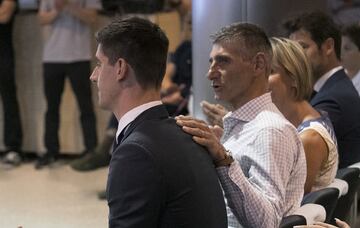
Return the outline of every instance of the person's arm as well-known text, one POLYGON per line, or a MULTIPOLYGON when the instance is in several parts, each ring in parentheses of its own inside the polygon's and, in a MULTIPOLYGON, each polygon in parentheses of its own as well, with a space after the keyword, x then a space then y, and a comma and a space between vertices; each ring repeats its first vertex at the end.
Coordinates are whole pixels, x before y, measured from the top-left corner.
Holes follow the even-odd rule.
POLYGON ((67 11, 75 17, 79 19, 83 22, 90 25, 96 22, 97 16, 97 10, 94 8, 84 8, 79 6, 79 5, 71 3, 69 3, 65 8, 66 12, 67 11))
POLYGON ((154 228, 158 227, 158 221, 161 202, 161 198, 164 194, 161 187, 161 175, 158 171, 150 154, 146 149, 139 145, 135 144, 123 144, 113 153, 109 168, 109 172, 107 190, 107 194, 109 209, 109 228, 122 227, 132 228, 145 227, 154 228))
POLYGON ((164 77, 162 82, 161 89, 165 94, 170 87, 174 86, 174 83, 172 81, 173 76, 174 76, 176 71, 176 67, 174 63, 170 62, 168 62, 166 66, 166 69, 164 77))
MULTIPOLYGON (((233 213, 244 227, 278 227, 283 215, 286 188, 290 175, 294 158, 294 154, 290 151, 298 151, 293 144, 283 142, 289 142, 288 135, 277 130, 266 129, 260 132, 254 142, 254 147, 259 151, 253 152, 257 155, 248 157, 252 160, 248 177, 245 176, 237 162, 232 162, 231 167, 221 167, 217 168, 219 178, 229 205, 233 213)), ((176 118, 178 124, 182 126, 183 130, 193 136, 194 141, 207 148, 214 161, 218 161, 226 157, 226 151, 219 141, 218 137, 212 131, 203 121, 197 120, 190 117, 180 116, 176 118)))
POLYGON ((39 10, 37 15, 39 23, 42 25, 48 25, 53 23, 63 9, 65 5, 65 1, 61 0, 56 1, 55 7, 48 9, 47 8, 45 5, 45 0, 41 0, 39 10))
POLYGON ((9 22, 16 8, 16 2, 13 0, 4 0, 0 5, 0 24, 4 24, 9 22))
POLYGON ((306 159, 307 169, 307 175, 304 190, 305 194, 310 192, 314 183, 315 179, 317 175, 320 171, 324 163, 327 159, 329 153, 328 148, 326 143, 319 133, 314 130, 310 129, 300 133, 300 137, 304 147, 306 159))
POLYGON ((257 135, 252 148, 256 149, 253 155, 249 155, 248 160, 250 168, 246 177, 238 163, 234 163, 229 167, 222 167, 217 169, 220 181, 224 190, 230 208, 241 224, 245 227, 278 227, 284 212, 286 191, 295 157, 294 153, 299 150, 291 138, 291 134, 287 134, 276 129, 263 129, 257 135))

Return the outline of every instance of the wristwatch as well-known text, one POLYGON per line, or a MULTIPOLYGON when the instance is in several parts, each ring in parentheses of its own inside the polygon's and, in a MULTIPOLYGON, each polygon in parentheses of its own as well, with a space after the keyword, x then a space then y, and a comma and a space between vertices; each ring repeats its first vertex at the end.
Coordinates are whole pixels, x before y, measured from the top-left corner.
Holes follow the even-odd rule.
POLYGON ((225 154, 225 157, 221 159, 217 160, 214 161, 214 164, 217 169, 217 167, 226 166, 230 166, 231 164, 234 160, 232 156, 230 151, 227 150, 225 154))

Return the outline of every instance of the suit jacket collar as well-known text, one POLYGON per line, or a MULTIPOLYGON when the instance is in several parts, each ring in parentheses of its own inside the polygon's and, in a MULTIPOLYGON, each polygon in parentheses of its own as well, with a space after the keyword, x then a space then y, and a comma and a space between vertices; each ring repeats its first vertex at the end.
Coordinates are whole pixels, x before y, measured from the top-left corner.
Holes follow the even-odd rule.
POLYGON ((337 72, 343 68, 342 66, 338 66, 333 68, 327 72, 318 79, 314 85, 314 87, 313 89, 317 92, 319 92, 324 85, 329 79, 330 78, 337 72))
POLYGON ((347 77, 346 73, 345 73, 344 69, 342 69, 336 72, 328 79, 320 90, 319 92, 327 91, 330 88, 334 85, 336 85, 338 81, 339 81, 347 77))
POLYGON ((116 134, 116 142, 118 142, 117 138, 118 139, 120 135, 120 134, 126 130, 125 128, 134 120, 135 120, 137 116, 138 116, 143 112, 152 107, 159 105, 160 105, 163 103, 159 100, 155 101, 153 101, 146 103, 145 103, 134 108, 125 113, 119 120, 118 122, 118 126, 116 134))
POLYGON ((137 126, 141 123, 146 120, 163 119, 169 118, 169 115, 164 105, 158 105, 151 108, 150 108, 143 112, 130 123, 124 130, 124 136, 121 141, 124 141, 137 126))

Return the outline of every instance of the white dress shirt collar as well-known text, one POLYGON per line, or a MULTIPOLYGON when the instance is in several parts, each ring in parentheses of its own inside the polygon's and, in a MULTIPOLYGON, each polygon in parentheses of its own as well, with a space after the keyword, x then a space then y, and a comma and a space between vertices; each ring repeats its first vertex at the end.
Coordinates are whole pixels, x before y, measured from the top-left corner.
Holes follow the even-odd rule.
POLYGON ((143 104, 132 109, 126 113, 122 116, 118 123, 118 128, 116 134, 116 140, 117 144, 118 137, 124 128, 130 124, 128 123, 130 123, 143 112, 155 106, 161 105, 163 103, 159 100, 155 101, 154 101, 143 104))
POLYGON ((360 71, 358 71, 356 75, 351 79, 355 87, 359 94, 360 96, 360 71))
POLYGON ((320 90, 329 78, 332 76, 338 71, 344 68, 341 66, 337 66, 339 67, 336 67, 332 69, 323 75, 318 79, 314 85, 314 90, 317 92, 321 91, 320 90))

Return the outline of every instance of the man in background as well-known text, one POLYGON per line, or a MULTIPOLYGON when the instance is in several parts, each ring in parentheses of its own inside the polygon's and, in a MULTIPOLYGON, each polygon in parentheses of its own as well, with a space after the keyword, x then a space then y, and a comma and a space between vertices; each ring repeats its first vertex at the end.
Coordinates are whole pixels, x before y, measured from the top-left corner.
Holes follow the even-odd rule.
POLYGON ((22 156, 21 150, 22 138, 22 130, 19 106, 16 93, 15 72, 15 65, 13 43, 13 30, 14 16, 17 5, 17 0, 0 0, 0 78, 0 92, 2 100, 4 116, 4 129, 3 133, 4 137, 4 143, 6 147, 6 154, 4 158, 4 162, 15 165, 21 164, 22 156))
POLYGON ((340 62, 341 50, 341 33, 337 26, 327 14, 316 10, 315 12, 305 13, 288 20, 284 25, 288 32, 290 39, 297 41, 304 48, 305 52, 311 63, 313 71, 314 91, 310 102, 313 107, 327 112, 333 125, 338 143, 339 157, 339 168, 343 168, 360 161, 360 98, 354 86, 342 67, 340 62))

